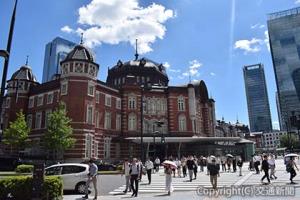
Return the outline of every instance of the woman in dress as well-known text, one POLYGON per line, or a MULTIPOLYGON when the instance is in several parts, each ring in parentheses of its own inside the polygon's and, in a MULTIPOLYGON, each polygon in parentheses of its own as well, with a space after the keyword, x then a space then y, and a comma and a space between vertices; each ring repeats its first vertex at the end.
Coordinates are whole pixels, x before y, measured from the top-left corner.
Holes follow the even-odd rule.
POLYGON ((172 194, 170 193, 173 192, 172 179, 172 169, 170 165, 166 165, 165 168, 166 184, 166 188, 165 188, 168 193, 168 195, 172 194))

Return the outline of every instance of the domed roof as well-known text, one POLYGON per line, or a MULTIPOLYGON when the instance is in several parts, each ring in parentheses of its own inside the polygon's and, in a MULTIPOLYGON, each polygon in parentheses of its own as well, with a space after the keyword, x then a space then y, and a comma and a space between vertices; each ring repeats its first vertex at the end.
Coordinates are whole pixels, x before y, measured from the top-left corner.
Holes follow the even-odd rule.
POLYGON ((123 63, 119 60, 116 66, 115 66, 111 69, 117 69, 128 66, 137 67, 154 68, 155 69, 159 72, 166 76, 167 76, 166 69, 163 65, 164 64, 160 64, 144 57, 143 58, 135 60, 131 60, 123 63))
POLYGON ((31 66, 25 65, 23 66, 21 66, 19 70, 18 70, 12 75, 11 80, 26 80, 34 82, 37 82, 36 78, 33 73, 31 68, 29 67, 31 66))
POLYGON ((95 61, 92 51, 86 47, 81 44, 75 46, 73 50, 69 53, 68 54, 63 62, 70 60, 84 60, 92 62, 96 62, 95 61))

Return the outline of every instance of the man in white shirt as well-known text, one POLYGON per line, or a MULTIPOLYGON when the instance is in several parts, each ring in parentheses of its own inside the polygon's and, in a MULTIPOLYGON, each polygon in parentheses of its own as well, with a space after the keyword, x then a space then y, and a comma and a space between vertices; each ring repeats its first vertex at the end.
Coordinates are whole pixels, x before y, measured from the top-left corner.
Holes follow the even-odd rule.
POLYGON ((89 163, 89 170, 88 179, 86 183, 86 189, 85 193, 86 195, 82 198, 84 199, 88 199, 88 189, 91 181, 92 182, 93 182, 94 189, 95 191, 95 195, 94 200, 98 199, 97 198, 97 178, 98 168, 96 164, 95 165, 94 160, 90 159, 88 165, 89 163))
POLYGON ((140 172, 140 166, 137 159, 135 158, 134 157, 130 168, 130 176, 131 188, 133 192, 132 197, 134 196, 137 197, 138 191, 139 178, 140 172))
POLYGON ((121 175, 125 175, 126 187, 124 191, 122 192, 127 193, 128 188, 130 193, 131 192, 130 183, 130 164, 126 158, 123 165, 123 174, 121 175))
POLYGON ((255 170, 256 170, 256 174, 259 174, 260 173, 259 168, 260 163, 261 159, 261 156, 257 155, 253 157, 253 161, 255 170))
POLYGON ((160 161, 161 160, 157 157, 154 162, 155 164, 155 168, 156 172, 159 172, 160 161))
POLYGON ((149 157, 145 163, 146 171, 147 171, 148 181, 149 186, 151 183, 151 177, 152 169, 154 168, 153 163, 150 159, 149 157))
POLYGON ((275 175, 275 160, 274 155, 271 154, 269 160, 268 158, 268 162, 270 169, 270 179, 272 180, 273 179, 277 179, 277 177, 275 175))

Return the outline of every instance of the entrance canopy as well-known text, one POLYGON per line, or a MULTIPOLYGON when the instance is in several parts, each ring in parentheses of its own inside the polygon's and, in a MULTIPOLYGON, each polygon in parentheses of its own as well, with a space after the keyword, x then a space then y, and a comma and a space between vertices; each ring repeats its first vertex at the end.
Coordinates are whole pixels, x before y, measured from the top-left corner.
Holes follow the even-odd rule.
MULTIPOLYGON (((253 143, 253 141, 248 140, 238 137, 200 137, 195 136, 191 137, 164 137, 165 143, 184 143, 203 142, 225 142, 244 143, 253 143)), ((124 139, 129 140, 135 143, 141 144, 141 137, 129 137, 124 139)), ((147 137, 143 137, 143 143, 153 143, 154 141, 154 136, 145 136, 147 137)), ((161 141, 162 137, 156 137, 155 135, 155 141, 161 141)))

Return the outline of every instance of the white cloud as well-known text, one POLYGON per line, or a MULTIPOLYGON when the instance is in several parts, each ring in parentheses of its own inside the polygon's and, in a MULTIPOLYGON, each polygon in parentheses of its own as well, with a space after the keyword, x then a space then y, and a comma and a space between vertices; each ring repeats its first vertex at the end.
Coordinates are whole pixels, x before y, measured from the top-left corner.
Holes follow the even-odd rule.
POLYGON ((163 66, 167 69, 171 68, 170 67, 170 64, 168 62, 164 62, 166 63, 163 63, 163 66))
POLYGON ((158 39, 163 39, 166 31, 166 28, 164 24, 168 19, 176 17, 173 10, 167 9, 162 5, 154 3, 146 7, 139 6, 138 0, 93 0, 88 4, 78 9, 79 15, 78 22, 81 27, 77 27, 76 33, 84 33, 84 42, 87 46, 92 47, 105 43, 115 45, 124 42, 128 42, 135 48, 135 39, 138 38, 138 51, 142 54, 152 51, 151 45, 158 39))
POLYGON ((189 61, 189 65, 188 69, 190 70, 187 71, 182 73, 182 76, 194 76, 198 77, 200 76, 199 69, 203 64, 198 61, 199 60, 193 59, 195 60, 189 61))
POLYGON ((214 72, 210 72, 211 77, 212 76, 216 76, 216 74, 214 72))
POLYGON ((184 77, 179 75, 179 76, 176 77, 179 79, 184 79, 184 77))
POLYGON ((295 3, 296 4, 300 4, 300 0, 296 0, 295 3))
POLYGON ((182 71, 179 69, 168 69, 170 72, 179 73, 182 71))
POLYGON ((272 123, 273 129, 278 130, 280 129, 279 124, 279 122, 277 121, 273 121, 272 123))
POLYGON ((74 30, 68 26, 67 25, 65 26, 60 29, 61 31, 66 33, 70 33, 74 32, 74 30))
POLYGON ((233 48, 238 49, 244 50, 245 55, 246 54, 250 52, 250 53, 254 53, 260 51, 261 49, 260 47, 263 42, 261 39, 253 38, 250 40, 239 40, 235 42, 235 47, 233 48))
POLYGON ((257 24, 251 25, 250 29, 251 28, 252 29, 261 28, 259 29, 265 28, 265 25, 258 23, 257 24))
MULTIPOLYGON (((264 33, 265 37, 264 39, 264 43, 265 43, 268 49, 269 52, 270 50, 269 36, 267 29, 264 33)), ((300 1, 300 0, 299 0, 299 1, 300 1)))

